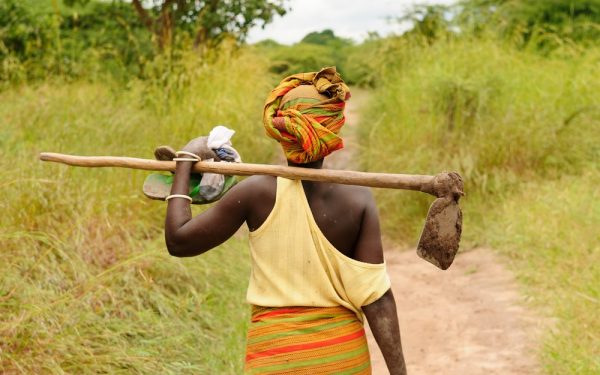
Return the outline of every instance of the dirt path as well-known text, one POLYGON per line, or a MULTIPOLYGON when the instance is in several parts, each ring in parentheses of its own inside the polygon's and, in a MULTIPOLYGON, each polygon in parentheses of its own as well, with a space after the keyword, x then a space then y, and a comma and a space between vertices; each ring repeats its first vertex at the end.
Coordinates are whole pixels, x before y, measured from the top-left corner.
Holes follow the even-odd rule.
MULTIPOLYGON (((449 270, 441 271, 417 257, 415 251, 402 251, 391 244, 386 244, 386 260, 398 309, 404 351, 410 375, 424 374, 466 375, 485 374, 535 374, 540 371, 536 358, 537 339, 539 330, 537 320, 531 312, 524 308, 524 302, 513 276, 504 265, 502 259, 488 249, 477 249, 459 254, 449 270)), ((346 148, 335 153, 326 159, 326 167, 340 169, 352 168, 352 150, 357 150, 355 133, 360 109, 367 99, 368 92, 355 90, 346 110, 348 122, 343 131, 346 148)), ((368 332, 374 375, 388 373, 382 356, 369 330, 368 332)))

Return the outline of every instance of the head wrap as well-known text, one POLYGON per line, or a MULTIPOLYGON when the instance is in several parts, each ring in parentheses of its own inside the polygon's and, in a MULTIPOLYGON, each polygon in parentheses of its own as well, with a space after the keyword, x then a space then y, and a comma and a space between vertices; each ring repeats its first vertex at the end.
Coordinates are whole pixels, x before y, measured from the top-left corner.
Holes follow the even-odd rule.
POLYGON ((307 163, 321 159, 336 150, 343 148, 343 142, 338 133, 345 121, 344 111, 345 103, 350 97, 349 89, 336 71, 336 67, 329 67, 317 72, 295 74, 284 79, 269 95, 264 106, 263 121, 267 134, 280 143, 288 160, 298 164, 307 163), (304 85, 312 85, 316 90, 316 95, 292 95, 290 91, 304 85), (286 101, 290 97, 296 97, 286 101))

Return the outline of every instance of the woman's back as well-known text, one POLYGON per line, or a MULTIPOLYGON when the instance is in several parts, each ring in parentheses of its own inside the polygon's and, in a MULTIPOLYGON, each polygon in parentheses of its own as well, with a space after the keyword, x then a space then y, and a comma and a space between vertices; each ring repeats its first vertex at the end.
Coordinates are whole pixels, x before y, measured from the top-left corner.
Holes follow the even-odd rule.
MULTIPOLYGON (((372 263, 382 263, 383 260, 376 248, 369 251, 364 245, 372 238, 374 242, 367 246, 377 247, 379 232, 378 221, 371 223, 367 220, 363 220, 366 215, 377 215, 372 195, 368 188, 328 183, 304 181, 302 183, 305 197, 313 217, 320 231, 333 246, 345 256, 365 262, 372 263), (363 237, 359 236, 362 233, 372 234, 363 237), (377 228, 362 228, 366 225, 377 228)), ((245 181, 254 191, 256 198, 252 204, 252 208, 248 215, 247 223, 250 231, 252 232, 260 228, 271 213, 275 205, 277 188, 277 178, 268 176, 254 176, 245 181)))
MULTIPOLYGON (((278 307, 289 306, 309 306, 320 307, 343 306, 356 313, 358 319, 362 320, 361 306, 367 305, 373 302, 389 289, 390 283, 383 263, 375 264, 359 261, 348 256, 339 251, 318 225, 309 204, 301 181, 278 178, 276 182, 276 198, 272 210, 259 227, 250 233, 250 251, 252 263, 252 270, 247 297, 249 303, 253 305, 278 307)), ((349 210, 325 210, 323 205, 316 204, 316 213, 324 219, 329 215, 340 229, 335 234, 340 241, 345 234, 356 238, 356 233, 360 233, 360 226, 363 215, 358 203, 359 199, 354 199, 349 210), (358 221, 357 231, 346 224, 358 221), (352 212, 354 217, 343 212, 352 212)), ((312 191, 313 201, 323 201, 323 195, 335 194, 336 186, 321 185, 326 188, 318 193, 312 191)))

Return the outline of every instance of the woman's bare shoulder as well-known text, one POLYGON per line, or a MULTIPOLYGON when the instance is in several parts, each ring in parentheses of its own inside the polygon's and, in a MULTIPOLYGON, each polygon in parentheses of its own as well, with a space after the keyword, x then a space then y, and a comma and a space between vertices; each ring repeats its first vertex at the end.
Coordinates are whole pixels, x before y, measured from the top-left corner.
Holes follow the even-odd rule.
POLYGON ((373 194, 371 188, 362 186, 349 185, 345 185, 337 184, 337 195, 341 198, 350 202, 363 206, 369 205, 374 203, 374 199, 373 194))
POLYGON ((239 183, 240 186, 254 194, 261 194, 275 192, 276 190, 277 181, 276 177, 270 176, 259 175, 256 175, 245 178, 242 182, 239 183))

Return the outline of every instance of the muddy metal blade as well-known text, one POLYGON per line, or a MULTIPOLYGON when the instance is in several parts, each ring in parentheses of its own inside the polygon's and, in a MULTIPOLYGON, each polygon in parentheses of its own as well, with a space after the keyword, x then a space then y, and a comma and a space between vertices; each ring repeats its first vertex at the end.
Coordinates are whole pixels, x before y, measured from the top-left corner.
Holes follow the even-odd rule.
POLYGON ((430 207, 424 227, 417 248, 417 253, 420 257, 441 269, 446 270, 451 265, 458 250, 462 229, 462 212, 457 201, 451 197, 442 197, 435 200, 430 207))

